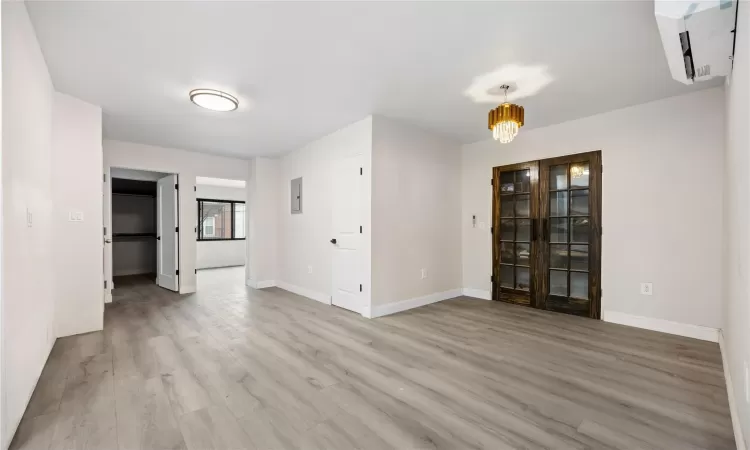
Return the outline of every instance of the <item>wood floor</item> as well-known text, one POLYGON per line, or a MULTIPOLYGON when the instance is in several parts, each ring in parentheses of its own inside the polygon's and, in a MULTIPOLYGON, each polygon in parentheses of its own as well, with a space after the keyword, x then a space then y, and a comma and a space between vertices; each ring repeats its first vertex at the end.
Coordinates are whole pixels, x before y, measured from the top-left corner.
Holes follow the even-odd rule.
POLYGON ((200 272, 198 295, 178 296, 136 278, 117 285, 114 303, 105 308, 105 331, 61 339, 56 342, 11 449, 327 449, 611 449, 735 449, 719 351, 717 344, 488 301, 460 298, 373 320, 274 288, 256 291, 243 286, 244 268, 200 272))

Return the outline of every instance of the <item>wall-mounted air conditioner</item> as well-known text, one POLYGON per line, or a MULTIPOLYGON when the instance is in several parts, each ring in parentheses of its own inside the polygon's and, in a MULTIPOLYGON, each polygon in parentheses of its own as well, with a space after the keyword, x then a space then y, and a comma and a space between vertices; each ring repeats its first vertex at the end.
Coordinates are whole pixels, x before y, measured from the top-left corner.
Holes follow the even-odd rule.
POLYGON ((655 15, 671 73, 674 79, 686 84, 707 80, 719 76, 725 76, 731 73, 737 0, 689 1, 656 0, 655 5, 655 15))

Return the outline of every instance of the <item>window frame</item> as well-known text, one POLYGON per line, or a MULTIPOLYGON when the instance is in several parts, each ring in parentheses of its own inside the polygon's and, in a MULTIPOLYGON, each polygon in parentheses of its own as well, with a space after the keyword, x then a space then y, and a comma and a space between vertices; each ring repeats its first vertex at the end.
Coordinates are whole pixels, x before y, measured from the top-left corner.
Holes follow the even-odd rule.
MULTIPOLYGON (((238 240, 236 241, 246 240, 246 237, 236 237, 235 224, 235 204, 245 204, 245 201, 229 200, 202 198, 196 198, 197 206, 197 219, 198 225, 196 231, 196 241, 201 242, 223 241, 227 241, 238 240), (202 202, 220 203, 229 204, 230 206, 231 217, 230 217, 232 237, 230 238, 207 238, 203 237, 203 224, 201 218, 202 202)), ((216 230, 215 219, 214 222, 214 234, 216 234, 216 230)))

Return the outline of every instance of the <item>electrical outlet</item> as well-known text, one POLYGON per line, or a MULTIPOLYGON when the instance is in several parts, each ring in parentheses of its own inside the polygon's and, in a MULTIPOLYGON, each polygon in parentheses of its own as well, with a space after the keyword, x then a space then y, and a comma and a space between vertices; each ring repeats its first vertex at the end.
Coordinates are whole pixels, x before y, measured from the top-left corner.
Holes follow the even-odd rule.
POLYGON ((426 268, 422 268, 421 271, 421 279, 426 279, 428 276, 428 272, 426 268))
POLYGON ((308 268, 308 274, 312 274, 313 272, 313 266, 309 265, 308 268))
POLYGON ((27 227, 32 227, 33 223, 33 216, 31 211, 27 208, 26 215, 27 227))
POLYGON ((641 283, 640 291, 642 295, 646 295, 651 296, 652 294, 653 289, 652 287, 652 283, 648 282, 646 283, 641 283))

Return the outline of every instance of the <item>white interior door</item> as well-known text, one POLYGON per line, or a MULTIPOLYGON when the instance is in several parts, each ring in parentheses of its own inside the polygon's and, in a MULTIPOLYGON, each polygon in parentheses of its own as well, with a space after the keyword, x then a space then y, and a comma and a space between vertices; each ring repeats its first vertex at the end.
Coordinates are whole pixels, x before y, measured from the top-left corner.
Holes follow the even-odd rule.
POLYGON ((362 290, 363 277, 362 250, 362 196, 363 184, 362 167, 363 157, 359 155, 340 159, 334 162, 332 182, 333 182, 333 237, 330 242, 334 245, 332 275, 332 304, 343 308, 362 313, 364 308, 362 290))
POLYGON ((110 170, 106 167, 103 179, 104 180, 103 189, 103 254, 104 288, 104 302, 108 303, 112 301, 112 295, 111 291, 113 287, 112 274, 112 241, 111 218, 111 189, 110 170))
POLYGON ((177 175, 170 175, 158 180, 157 185, 157 285, 173 291, 179 291, 178 277, 178 192, 177 188, 178 180, 177 175))

